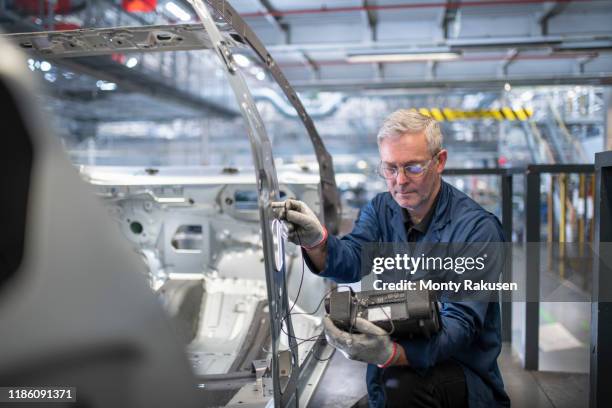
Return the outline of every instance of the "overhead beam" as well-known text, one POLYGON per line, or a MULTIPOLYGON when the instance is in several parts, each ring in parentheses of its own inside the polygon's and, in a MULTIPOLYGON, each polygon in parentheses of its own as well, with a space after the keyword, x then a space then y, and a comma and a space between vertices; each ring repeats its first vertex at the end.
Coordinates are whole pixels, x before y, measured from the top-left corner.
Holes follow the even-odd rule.
MULTIPOLYGON (((516 47, 524 49, 532 48, 557 47, 561 45, 570 46, 574 43, 578 45, 589 43, 600 48, 612 48, 612 35, 608 34, 590 35, 555 35, 539 36, 495 37, 461 38, 462 39, 449 38, 444 41, 435 41, 419 44, 423 48, 432 48, 446 46, 461 49, 467 48, 506 49, 516 47)), ((321 43, 309 43, 274 45, 267 46, 268 50, 276 54, 284 52, 295 52, 297 48, 312 51, 328 51, 349 50, 354 51, 371 49, 372 44, 367 42, 343 41, 321 43)), ((375 43, 378 49, 388 48, 393 50, 406 49, 408 45, 405 40, 379 40, 375 43)))
MULTIPOLYGON (((316 8, 294 9, 274 12, 273 14, 283 16, 289 15, 326 14, 358 12, 363 10, 363 5, 331 7, 324 5, 321 7, 316 8)), ((513 5, 519 7, 525 4, 565 3, 572 0, 481 0, 475 1, 467 1, 461 5, 466 8, 485 7, 504 6, 513 5)), ((370 5, 369 10, 382 10, 387 11, 431 8, 438 8, 445 4, 440 1, 423 2, 405 1, 407 2, 392 4, 386 4, 370 5)), ((264 13, 260 12, 246 13, 241 14, 244 18, 255 17, 263 17, 264 13)), ((583 2, 596 1, 598 0, 573 0, 583 2)))
POLYGON ((238 111, 188 92, 179 89, 172 85, 168 84, 164 78, 147 75, 141 72, 133 70, 115 62, 107 56, 97 56, 95 57, 83 57, 56 59, 51 61, 72 71, 81 73, 115 83, 125 91, 142 93, 157 98, 194 109, 225 117, 236 117, 240 115, 238 111))
POLYGON ((324 80, 316 82, 292 80, 292 84, 296 90, 307 89, 316 89, 332 91, 345 91, 357 88, 362 89, 392 89, 396 88, 419 89, 473 89, 477 90, 498 89, 508 82, 516 86, 563 85, 612 85, 612 76, 605 77, 595 73, 591 74, 570 74, 554 76, 517 76, 464 79, 445 79, 438 77, 434 80, 428 80, 424 78, 409 80, 395 79, 391 80, 366 82, 362 80, 324 80))

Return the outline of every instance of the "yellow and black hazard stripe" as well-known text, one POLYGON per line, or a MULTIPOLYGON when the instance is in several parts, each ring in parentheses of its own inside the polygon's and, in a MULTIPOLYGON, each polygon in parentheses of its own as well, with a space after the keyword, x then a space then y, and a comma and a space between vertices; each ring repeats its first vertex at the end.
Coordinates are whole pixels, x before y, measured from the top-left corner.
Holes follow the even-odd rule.
POLYGON ((448 108, 412 108, 423 115, 434 118, 438 121, 476 120, 481 120, 488 119, 500 121, 526 121, 533 116, 533 110, 530 108, 519 108, 515 109, 508 107, 503 107, 499 109, 465 110, 460 110, 448 108))

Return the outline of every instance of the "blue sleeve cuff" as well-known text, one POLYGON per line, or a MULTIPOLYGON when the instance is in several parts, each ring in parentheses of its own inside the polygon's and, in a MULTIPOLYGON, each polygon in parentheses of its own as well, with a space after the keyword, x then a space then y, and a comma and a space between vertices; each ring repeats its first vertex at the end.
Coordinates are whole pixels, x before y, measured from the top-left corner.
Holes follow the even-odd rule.
POLYGON ((338 283, 351 283, 360 281, 360 264, 357 257, 356 259, 351 258, 347 249, 342 247, 345 243, 340 239, 333 235, 329 235, 326 243, 327 253, 324 270, 318 272, 308 256, 306 251, 302 248, 302 252, 305 262, 309 269, 319 276, 330 279, 338 283))
POLYGON ((336 251, 336 247, 338 244, 338 239, 332 235, 328 235, 326 243, 324 245, 326 246, 327 252, 324 269, 321 271, 317 271, 317 269, 312 262, 309 257, 306 250, 302 247, 301 249, 303 258, 307 266, 312 272, 321 277, 332 278, 330 275, 330 261, 335 255, 336 251))

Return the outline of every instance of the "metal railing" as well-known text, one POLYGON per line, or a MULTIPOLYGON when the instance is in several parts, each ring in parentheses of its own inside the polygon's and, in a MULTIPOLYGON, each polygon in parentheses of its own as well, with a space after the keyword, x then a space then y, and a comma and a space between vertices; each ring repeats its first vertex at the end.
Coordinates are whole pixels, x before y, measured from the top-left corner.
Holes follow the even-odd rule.
MULTIPOLYGON (((527 167, 525 181, 525 208, 526 230, 525 239, 526 243, 534 243, 541 242, 541 208, 542 203, 541 188, 543 174, 559 175, 560 185, 559 193, 560 209, 560 218, 559 241, 562 245, 566 241, 565 230, 567 203, 567 174, 577 174, 582 175, 593 174, 595 169, 593 165, 587 164, 557 164, 555 165, 531 165, 527 167)), ((538 370, 539 364, 539 347, 540 301, 533 301, 540 298, 540 272, 541 268, 539 246, 533 245, 526 245, 525 261, 526 291, 525 314, 524 339, 524 354, 523 365, 525 369, 538 370)), ((548 203, 548 229, 547 240, 552 240, 552 198, 552 191, 548 203)))
MULTIPOLYGON (((448 176, 496 176, 500 178, 501 216, 502 229, 505 237, 508 242, 512 241, 513 225, 513 209, 512 205, 513 187, 513 179, 514 175, 520 174, 525 170, 518 168, 453 168, 444 170, 443 175, 448 176)), ((510 298, 503 294, 501 303, 502 321, 502 341, 507 342, 511 342, 512 330, 512 310, 510 298)), ((502 276, 502 282, 512 282, 512 256, 506 258, 506 264, 502 276)))

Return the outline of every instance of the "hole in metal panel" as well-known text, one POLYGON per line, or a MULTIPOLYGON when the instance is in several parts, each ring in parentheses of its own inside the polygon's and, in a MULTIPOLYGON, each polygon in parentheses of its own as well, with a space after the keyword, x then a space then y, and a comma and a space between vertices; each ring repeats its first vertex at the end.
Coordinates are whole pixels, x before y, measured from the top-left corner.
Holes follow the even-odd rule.
POLYGON ((178 251, 202 252, 203 242, 202 229, 202 225, 183 225, 178 227, 171 240, 171 244, 174 249, 178 251))
POLYGON ((132 232, 133 233, 137 235, 141 234, 143 231, 143 227, 141 223, 137 221, 134 221, 130 223, 130 229, 132 232))

